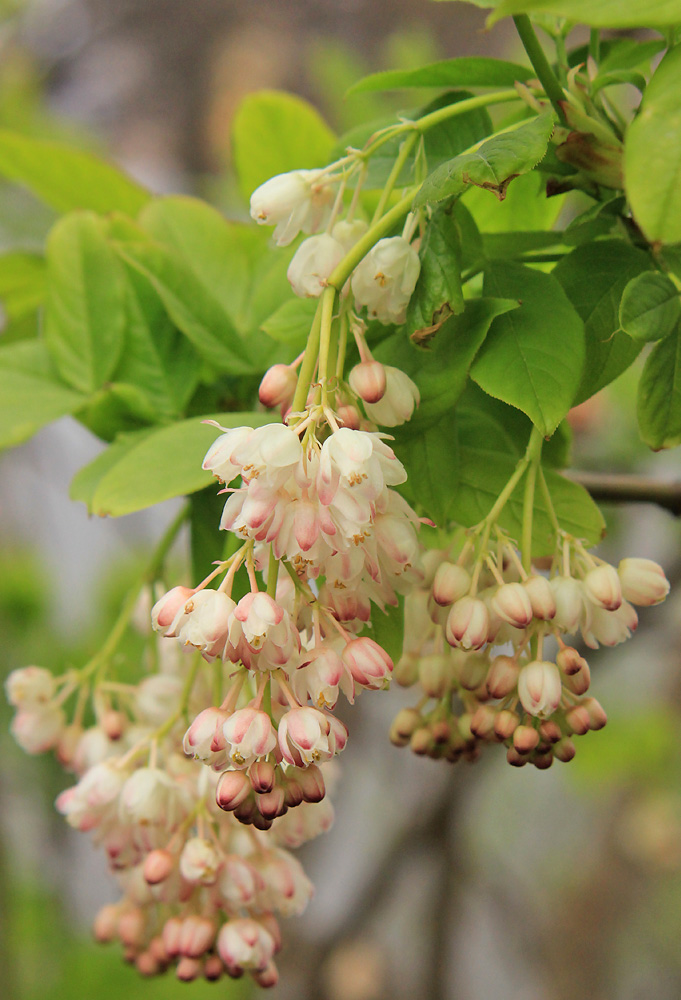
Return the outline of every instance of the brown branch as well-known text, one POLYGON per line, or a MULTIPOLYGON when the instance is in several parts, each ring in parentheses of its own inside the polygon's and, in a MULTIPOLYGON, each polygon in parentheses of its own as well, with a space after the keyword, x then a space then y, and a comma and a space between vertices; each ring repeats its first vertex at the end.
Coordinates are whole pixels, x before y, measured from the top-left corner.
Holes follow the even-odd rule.
POLYGON ((648 479, 639 475, 597 473, 588 471, 570 470, 566 474, 569 478, 585 487, 596 501, 615 503, 649 503, 657 505, 669 511, 676 516, 681 516, 681 481, 666 483, 648 479))

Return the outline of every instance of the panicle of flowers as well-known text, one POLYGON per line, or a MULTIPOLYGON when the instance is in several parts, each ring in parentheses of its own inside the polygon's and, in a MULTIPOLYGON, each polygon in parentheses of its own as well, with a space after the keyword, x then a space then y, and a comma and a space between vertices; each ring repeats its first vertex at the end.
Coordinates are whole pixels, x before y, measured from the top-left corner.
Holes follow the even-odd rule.
POLYGON ((407 644, 394 672, 398 683, 408 687, 419 684, 424 696, 416 707, 400 711, 392 723, 391 742, 435 758, 476 760, 485 744, 502 743, 507 747, 507 761, 515 767, 530 763, 541 770, 550 767, 555 759, 566 762, 575 756, 575 737, 606 726, 607 716, 600 703, 589 694, 591 678, 588 660, 566 639, 579 635, 586 647, 614 646, 629 638, 639 623, 634 605, 647 606, 663 602, 670 588, 661 566, 647 559, 626 558, 616 568, 586 550, 579 540, 561 532, 549 572, 524 568, 516 544, 497 527, 496 543, 490 548, 473 528, 459 547, 458 559, 445 551, 432 550, 426 556, 427 575, 423 585, 406 598, 407 644))

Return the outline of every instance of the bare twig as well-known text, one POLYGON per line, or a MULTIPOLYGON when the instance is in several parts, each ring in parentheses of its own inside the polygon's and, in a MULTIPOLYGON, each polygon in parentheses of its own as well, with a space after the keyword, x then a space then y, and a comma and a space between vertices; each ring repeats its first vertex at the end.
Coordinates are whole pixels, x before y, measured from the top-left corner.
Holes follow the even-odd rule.
POLYGON ((596 501, 618 503, 651 503, 662 507, 676 516, 681 516, 681 481, 667 483, 651 480, 641 476, 626 474, 607 474, 576 470, 570 470, 566 474, 569 478, 585 487, 596 501))

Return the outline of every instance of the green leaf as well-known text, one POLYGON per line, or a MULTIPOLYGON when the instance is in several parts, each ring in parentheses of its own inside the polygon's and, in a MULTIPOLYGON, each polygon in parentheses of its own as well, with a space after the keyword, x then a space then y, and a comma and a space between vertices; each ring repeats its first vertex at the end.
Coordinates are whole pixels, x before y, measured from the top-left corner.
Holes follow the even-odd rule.
POLYGON ((619 330, 619 305, 623 291, 629 280, 650 267, 649 257, 623 240, 600 240, 578 247, 559 262, 552 273, 560 283, 585 325, 586 355, 583 377, 574 404, 582 402, 610 383, 631 365, 640 352, 641 346, 619 330))
POLYGON ((13 252, 0 255, 0 299, 5 315, 11 320, 19 319, 37 309, 42 303, 45 294, 46 274, 46 261, 41 255, 22 252, 13 252))
POLYGON ((84 396, 50 379, 3 367, 4 350, 0 350, 0 448, 12 447, 25 441, 43 426, 58 418, 73 413, 83 405, 84 396))
POLYGON ((91 511, 101 516, 119 516, 137 511, 174 497, 190 494, 207 487, 213 480, 212 475, 201 468, 203 457, 220 432, 214 426, 205 424, 205 420, 214 419, 224 427, 259 426, 272 422, 271 415, 258 413, 225 413, 212 416, 199 417, 175 423, 169 426, 143 433, 133 446, 122 451, 118 461, 109 468, 99 480, 91 499, 91 511))
MULTIPOLYGON (((426 349, 415 347, 401 329, 374 348, 374 355, 378 360, 402 369, 414 380, 419 389, 421 397, 420 405, 407 425, 399 429, 400 436, 409 436, 438 421, 444 413, 455 405, 465 386, 470 367, 495 318, 517 307, 517 302, 504 299, 482 298, 469 300, 463 313, 447 320, 426 349)), ((441 475, 441 469, 437 469, 437 475, 441 475)))
POLYGON ((476 151, 463 153, 439 167, 425 180, 414 201, 416 207, 461 195, 471 185, 484 188, 496 194, 500 201, 504 199, 507 186, 512 179, 533 169, 545 154, 555 123, 555 115, 551 112, 546 112, 510 130, 498 133, 482 143, 476 151))
POLYGON ((526 81, 535 75, 534 70, 517 64, 487 57, 462 57, 448 60, 442 60, 416 69, 384 71, 368 75, 353 85, 348 91, 348 95, 364 92, 426 87, 482 87, 486 86, 503 87, 513 87, 516 81, 526 81))
POLYGON ((291 170, 322 167, 328 162, 336 137, 313 106, 299 97, 279 91, 262 90, 249 95, 242 101, 234 117, 232 129, 234 163, 241 193, 246 200, 257 187, 273 176, 291 170))
POLYGON ((611 71, 599 73, 591 82, 591 96, 595 95, 601 90, 611 86, 626 84, 630 84, 642 91, 645 89, 647 80, 643 74, 634 70, 611 70, 611 71))
POLYGON ((58 377, 48 351, 43 341, 34 339, 25 341, 13 342, 0 348, 0 368, 23 372, 29 375, 37 376, 57 383, 58 377))
POLYGON ((434 334, 451 315, 460 313, 465 309, 461 279, 461 234, 456 221, 451 212, 439 210, 434 213, 427 226, 419 250, 421 268, 418 280, 408 306, 406 321, 406 332, 416 340, 434 334))
POLYGON ((496 319, 471 370, 471 376, 485 392, 522 410, 545 436, 551 435, 572 405, 582 374, 584 359, 584 335, 582 322, 553 275, 508 262, 494 262, 485 272, 484 288, 485 294, 518 299, 520 308, 496 319))
POLYGON ((259 260, 273 252, 268 249, 269 232, 255 226, 227 221, 217 210, 199 199, 182 196, 173 196, 152 200, 141 214, 140 223, 157 242, 176 252, 209 294, 217 300, 241 335, 249 331, 249 305, 254 292, 254 273, 259 260))
POLYGON ((674 447, 681 443, 681 326, 677 324, 675 332, 657 344, 647 358, 639 383, 637 405, 638 422, 642 440, 654 450, 674 447))
POLYGON ((595 27, 613 28, 662 27, 681 23, 681 0, 650 0, 645 4, 637 0, 501 0, 501 3, 492 2, 481 4, 487 7, 495 6, 496 10, 488 18, 488 27, 507 16, 523 13, 530 14, 538 13, 551 15, 595 27))
MULTIPOLYGON (((453 498, 449 511, 450 518, 467 527, 479 523, 489 512, 514 470, 516 458, 493 450, 485 451, 463 445, 459 452, 459 486, 453 498)), ((601 541, 605 528, 599 509, 584 488, 550 469, 545 469, 545 476, 557 518, 564 530, 583 540, 589 545, 594 545, 601 541)), ((555 549, 556 538, 541 490, 537 488, 535 496, 532 543, 533 556, 551 555, 555 549)), ((521 538, 523 511, 523 480, 514 491, 498 521, 516 540, 521 538)))
POLYGON ((150 242, 116 244, 116 249, 123 260, 147 279, 161 299, 171 320, 191 342, 202 358, 218 370, 236 374, 251 373, 258 370, 258 364, 249 357, 249 352, 217 298, 205 287, 179 255, 159 245, 150 242))
POLYGON ((361 633, 377 642, 388 654, 395 664, 402 654, 404 635, 404 597, 399 597, 397 607, 386 606, 385 612, 375 605, 372 609, 372 616, 370 625, 361 633))
MULTIPOLYGON (((664 57, 647 87, 638 113, 625 134, 624 165, 625 187, 635 220, 650 242, 671 243, 681 241, 681 86, 681 47, 676 46, 664 57)), ((676 21, 681 21, 681 0, 673 5, 677 8, 676 21)), ((646 4, 643 8, 647 18, 650 6, 646 4)), ((647 25, 655 22, 646 20, 647 25)))
POLYGON ((189 499, 190 509, 191 568, 193 580, 200 581, 208 575, 214 567, 213 562, 217 559, 223 557, 226 542, 232 538, 219 528, 222 511, 224 507, 225 498, 213 486, 193 493, 189 499))
POLYGON ((137 390, 137 401, 129 394, 128 401, 139 416, 152 422, 161 422, 182 412, 190 399, 199 381, 201 362, 190 342, 172 324, 159 297, 150 284, 136 271, 129 267, 126 277, 126 315, 125 342, 121 360, 111 379, 116 383, 137 390))
POLYGON ((149 428, 121 434, 93 460, 79 470, 72 479, 69 489, 69 496, 71 500, 85 503, 89 514, 94 514, 93 503, 94 494, 104 476, 120 461, 122 457, 142 442, 153 430, 149 428))
POLYGON ((538 230, 540 231, 514 231, 483 234, 483 244, 485 257, 490 260, 497 259, 512 258, 528 252, 544 250, 560 246, 562 242, 562 234, 538 230))
POLYGON ((401 490, 410 502, 426 513, 442 528, 447 524, 448 513, 459 486, 458 440, 452 433, 452 420, 450 415, 439 422, 409 436, 400 435, 396 442, 396 452, 406 469, 409 478, 401 490))
POLYGON ((275 341, 286 344, 292 344, 300 348, 304 347, 318 306, 317 300, 293 298, 285 302, 270 316, 261 325, 262 330, 275 341))
POLYGON ((621 327, 636 341, 645 342, 662 340, 672 332, 681 316, 681 303, 678 289, 666 275, 655 271, 646 271, 631 280, 625 287, 620 304, 619 317, 621 327))
POLYGON ((47 292, 45 318, 45 341, 57 370, 64 380, 78 390, 91 392, 99 388, 114 372, 122 350, 125 324, 125 291, 124 278, 119 261, 106 240, 106 222, 90 212, 69 214, 59 221, 51 231, 47 245, 47 292))
POLYGON ((574 218, 563 231, 563 240, 567 245, 576 246, 595 239, 599 237, 612 235, 615 228, 620 225, 621 216, 627 201, 619 195, 604 202, 597 202, 574 218))
POLYGON ((0 130, 0 175, 11 181, 24 185, 37 197, 59 212, 81 209, 102 213, 118 210, 134 216, 151 197, 151 194, 114 166, 89 153, 77 150, 67 145, 0 130))

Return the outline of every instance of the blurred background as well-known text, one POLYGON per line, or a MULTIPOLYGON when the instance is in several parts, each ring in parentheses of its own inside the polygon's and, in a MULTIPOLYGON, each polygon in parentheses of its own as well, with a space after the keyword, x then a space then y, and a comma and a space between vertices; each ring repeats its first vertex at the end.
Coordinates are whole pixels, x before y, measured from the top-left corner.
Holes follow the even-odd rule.
MULTIPOLYGON (((625 647, 591 655, 593 691, 609 712, 608 728, 579 741, 575 762, 543 772, 508 768, 502 750, 493 747, 473 766, 423 760, 389 745, 385 736, 392 717, 411 697, 400 690, 359 700, 349 719, 352 733, 335 798, 338 818, 332 831, 300 852, 318 891, 303 919, 287 921, 275 1000, 484 1000, 566 1000, 576 994, 596 1000, 677 1000, 681 993, 681 676, 681 597, 674 592, 664 607, 643 610, 639 635, 625 647)), ((292 90, 314 102, 338 132, 401 107, 395 95, 342 97, 348 86, 367 71, 414 66, 454 55, 521 55, 506 21, 485 34, 484 13, 468 5, 409 0, 190 0, 0 0, 0 127, 67 141, 108 154, 156 192, 182 191, 207 197, 234 218, 245 215, 230 169, 230 122, 242 96, 261 87, 292 90)), ((111 623, 131 568, 174 514, 172 503, 119 521, 94 521, 67 498, 70 478, 101 446, 89 432, 68 418, 42 431, 31 443, 0 457, 0 674, 32 662, 58 669, 84 662, 111 623)), ((10 710, 0 702, 0 963, 3 1000, 69 1000, 96 994, 99 999, 247 996, 248 985, 142 981, 113 950, 93 945, 88 928, 98 906, 116 897, 102 858, 53 811, 53 799, 70 781, 52 760, 25 757, 7 734, 10 710)), ((677 453, 650 455, 637 440, 633 377, 627 374, 573 417, 575 468, 635 472, 667 481, 681 478, 677 453)), ((625 554, 658 559, 674 583, 681 575, 678 522, 668 513, 652 506, 606 508, 610 533, 602 554, 616 563, 625 554)), ((0 185, 0 249, 40 249, 51 214, 16 187, 0 185)), ((6 302, 0 344, 21 335, 21 319, 6 302)))

